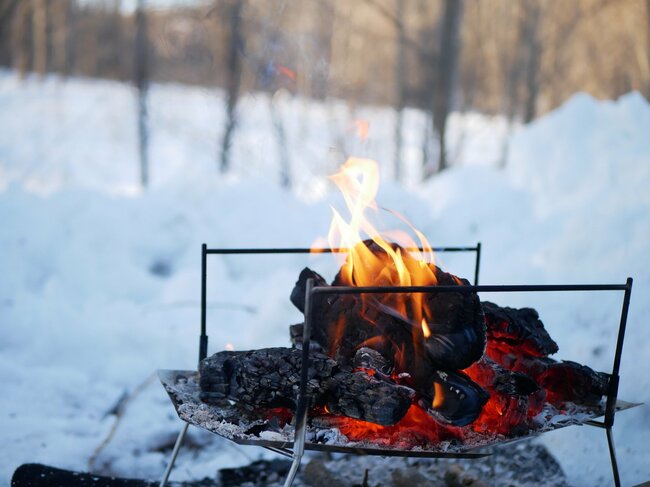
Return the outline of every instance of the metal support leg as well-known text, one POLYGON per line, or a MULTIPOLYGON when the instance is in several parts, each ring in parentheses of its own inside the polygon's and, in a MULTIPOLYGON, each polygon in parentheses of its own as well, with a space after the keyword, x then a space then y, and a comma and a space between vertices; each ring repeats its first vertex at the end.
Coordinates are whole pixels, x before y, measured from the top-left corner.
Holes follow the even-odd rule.
POLYGON ((309 354, 311 331, 312 309, 312 293, 314 286, 314 279, 308 279, 306 283, 304 314, 302 350, 301 375, 298 400, 295 417, 296 421, 294 437, 293 456, 293 462, 283 487, 291 487, 293 483, 302 459, 304 453, 306 437, 306 428, 308 409, 311 402, 311 398, 307 393, 307 389, 309 362, 309 354))
POLYGON ((166 487, 170 474, 176 460, 179 451, 189 426, 189 423, 185 423, 178 436, 172 451, 171 458, 166 468, 162 478, 160 482, 159 487, 166 487))
POLYGON ((492 478, 490 484, 491 485, 496 486, 497 470, 497 450, 498 449, 495 448, 491 449, 491 454, 489 458, 490 473, 492 478))
POLYGON ((301 423, 296 428, 294 442, 293 461, 291 467, 284 484, 284 487, 291 487, 294 481, 302 460, 304 450, 306 431, 306 414, 303 415, 301 423))
POLYGON ((610 456, 615 487, 620 487, 621 485, 619 473, 616 456, 612 428, 607 426, 606 431, 607 437, 610 456))

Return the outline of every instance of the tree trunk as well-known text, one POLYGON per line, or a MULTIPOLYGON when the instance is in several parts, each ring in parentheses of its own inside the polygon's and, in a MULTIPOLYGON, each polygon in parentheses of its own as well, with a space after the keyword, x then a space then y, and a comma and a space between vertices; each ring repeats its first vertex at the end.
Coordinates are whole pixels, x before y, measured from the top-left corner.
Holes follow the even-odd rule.
POLYGON ((33 6, 33 14, 32 18, 33 26, 33 70, 43 78, 47 72, 48 58, 47 20, 47 0, 32 0, 33 6))
POLYGON ((280 167, 280 182, 282 188, 289 189, 291 186, 291 179, 290 158, 287 143, 287 137, 281 111, 278 105, 278 94, 270 96, 269 103, 269 107, 278 147, 278 152, 280 167))
POLYGON ((318 12, 318 17, 317 21, 318 27, 316 34, 318 41, 317 49, 316 53, 317 61, 313 69, 311 81, 311 91, 314 98, 320 100, 324 100, 328 95, 330 67, 332 56, 332 47, 336 5, 332 2, 317 2, 315 7, 318 12))
POLYGON ((402 163, 402 157, 403 135, 402 131, 403 127, 403 114, 405 102, 406 66, 406 61, 404 15, 404 9, 405 5, 404 0, 396 0, 397 43, 396 54, 397 59, 395 64, 396 70, 395 76, 396 90, 396 101, 395 136, 394 177, 397 182, 402 179, 401 169, 402 163))
POLYGON ((521 10, 518 3, 517 8, 518 28, 516 36, 517 45, 512 51, 512 55, 509 59, 505 59, 502 64, 505 72, 503 90, 504 109, 507 122, 507 128, 503 143, 501 156, 499 162, 499 167, 504 168, 509 157, 510 139, 518 113, 520 106, 520 87, 522 76, 523 63, 522 62, 522 47, 524 43, 525 35, 525 12, 521 10))
POLYGON ((140 181, 143 188, 147 187, 149 183, 149 168, 148 145, 149 138, 147 106, 147 100, 149 81, 148 49, 147 36, 147 22, 146 13, 144 9, 144 0, 138 0, 136 5, 135 20, 135 54, 134 73, 135 83, 138 91, 137 98, 138 142, 138 150, 140 165, 140 181))
POLYGON ((460 31, 463 5, 462 0, 445 0, 444 15, 444 22, 442 28, 440 51, 437 66, 437 82, 434 86, 433 105, 432 115, 434 127, 439 139, 439 150, 438 173, 448 167, 446 140, 447 119, 453 104, 454 92, 454 84, 456 80, 460 53, 460 31))
MULTIPOLYGON (((647 25, 646 34, 647 50, 648 64, 650 67, 650 0, 646 0, 646 19, 647 25)), ((647 80, 646 78, 645 88, 644 92, 646 99, 650 101, 650 78, 649 76, 647 80)))
POLYGON ((228 12, 225 17, 228 21, 229 29, 229 40, 226 64, 227 76, 227 91, 226 124, 222 141, 220 170, 223 174, 229 171, 231 165, 230 152, 233 136, 236 129, 237 121, 236 107, 238 100, 241 82, 242 72, 242 56, 241 52, 244 47, 244 40, 242 30, 242 13, 244 5, 244 0, 231 0, 227 7, 228 12))
POLYGON ((19 74, 23 79, 29 67, 30 59, 30 45, 27 39, 27 34, 29 30, 29 26, 31 5, 29 2, 22 1, 17 4, 12 22, 11 34, 12 52, 12 66, 19 74))
POLYGON ((525 78, 525 86, 526 90, 523 123, 529 123, 536 117, 537 101, 539 90, 539 73, 541 57, 541 46, 539 38, 539 28, 540 8, 535 0, 526 0, 524 7, 524 30, 525 48, 527 52, 527 58, 525 78))
POLYGON ((11 66, 12 50, 13 46, 11 22, 15 15, 18 0, 0 0, 0 65, 5 66, 11 66))
POLYGON ((58 2, 52 6, 52 19, 53 29, 52 36, 53 58, 53 69, 57 71, 65 77, 69 74, 68 45, 68 24, 70 4, 67 0, 58 0, 58 2))

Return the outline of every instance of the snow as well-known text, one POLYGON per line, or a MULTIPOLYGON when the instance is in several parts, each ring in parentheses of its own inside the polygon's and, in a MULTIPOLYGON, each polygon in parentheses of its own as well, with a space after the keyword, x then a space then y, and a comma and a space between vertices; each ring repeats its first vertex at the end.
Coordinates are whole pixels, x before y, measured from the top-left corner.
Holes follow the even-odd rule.
MULTIPOLYGON (((650 355, 650 332, 643 321, 650 313, 650 191, 650 105, 638 94, 629 94, 616 101, 599 101, 580 93, 552 113, 512 133, 505 169, 498 168, 506 122, 474 114, 453 114, 450 137, 451 151, 459 156, 454 167, 424 184, 416 183, 424 117, 414 109, 406 112, 406 182, 392 183, 392 111, 379 107, 348 108, 334 99, 322 104, 280 94, 278 101, 287 131, 294 182, 293 192, 280 189, 277 150, 266 95, 248 93, 240 106, 241 124, 233 149, 233 172, 224 178, 216 174, 216 146, 223 122, 222 94, 213 90, 156 84, 151 93, 152 153, 152 187, 144 192, 138 189, 133 89, 120 83, 74 79, 19 80, 12 72, 0 71, 0 378, 4 387, 0 402, 0 485, 8 485, 13 470, 23 462, 41 462, 65 468, 83 469, 114 423, 109 412, 124 393, 145 385, 128 403, 112 440, 92 465, 96 472, 155 479, 161 475, 180 424, 162 387, 150 375, 158 368, 191 369, 196 367, 199 316, 200 246, 203 241, 214 247, 307 246, 328 231, 331 203, 341 203, 323 176, 334 171, 348 153, 379 159, 384 178, 378 203, 406 215, 436 245, 465 245, 483 241, 481 283, 622 283, 629 275, 635 279, 621 372, 620 398, 638 402, 650 402, 650 379, 645 362, 650 355), (354 134, 354 119, 370 121, 370 138, 362 142, 354 134)), ((331 277, 336 265, 330 257, 292 255, 276 257, 210 256, 208 286, 210 351, 288 344, 287 325, 301 320, 287 299, 298 272, 306 264, 331 277)), ((535 306, 560 346, 560 356, 606 371, 610 369, 621 306, 621 293, 483 295, 502 304, 535 306)), ((571 427, 544 435, 540 440, 552 449, 573 484, 583 487, 612 484, 605 434, 598 428, 571 427)), ((213 476, 218 468, 243 464, 268 453, 227 442, 192 428, 171 478, 180 480, 213 476)), ((648 480, 647 439, 650 432, 650 408, 643 406, 617 415, 614 433, 624 486, 648 480)), ((451 272, 472 277, 472 256, 439 255, 439 259, 451 272)))

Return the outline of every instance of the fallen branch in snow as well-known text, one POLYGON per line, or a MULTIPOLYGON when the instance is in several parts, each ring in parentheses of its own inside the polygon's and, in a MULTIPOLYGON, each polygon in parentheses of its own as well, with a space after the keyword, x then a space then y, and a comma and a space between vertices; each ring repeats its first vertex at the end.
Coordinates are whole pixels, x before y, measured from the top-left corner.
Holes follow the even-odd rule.
POLYGON ((88 461, 88 467, 89 471, 93 471, 95 462, 101 453, 112 440, 117 430, 119 424, 125 413, 127 405, 132 401, 149 385, 153 382, 157 375, 153 372, 129 394, 122 395, 114 406, 109 411, 107 415, 114 415, 115 417, 113 424, 107 435, 104 439, 93 452, 88 461))

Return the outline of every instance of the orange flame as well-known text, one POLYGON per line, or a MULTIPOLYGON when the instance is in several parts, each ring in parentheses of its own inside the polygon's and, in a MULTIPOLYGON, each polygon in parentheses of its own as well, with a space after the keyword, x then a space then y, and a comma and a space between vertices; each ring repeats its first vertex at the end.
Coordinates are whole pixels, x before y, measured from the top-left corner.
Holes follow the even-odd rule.
POLYGON ((370 127, 370 123, 368 120, 358 119, 354 121, 355 129, 357 137, 362 141, 367 141, 369 134, 370 127))
MULTIPOLYGON (((418 244, 406 232, 391 232, 394 241, 400 245, 401 249, 385 239, 366 217, 366 209, 378 209, 375 200, 379 187, 379 170, 376 162, 368 159, 350 158, 331 179, 341 191, 350 214, 350 218, 348 222, 333 208, 333 217, 328 236, 329 245, 333 248, 340 247, 349 249, 349 254, 342 267, 342 277, 347 285, 366 286, 398 285, 403 286, 436 285, 435 273, 427 261, 432 254, 431 246, 422 233, 416 230, 409 224, 418 237, 418 244), (365 239, 371 239, 382 252, 374 252, 361 241, 365 239)), ((422 294, 415 294, 410 296, 400 295, 392 299, 391 306, 406 318, 408 307, 410 320, 419 323, 425 319, 426 312, 422 309, 422 294)))
MULTIPOLYGON (((365 215, 370 210, 379 210, 375 200, 379 187, 379 170, 376 161, 351 157, 331 179, 342 193, 349 215, 348 221, 333 207, 333 217, 328 235, 328 243, 331 248, 348 248, 347 258, 342 259, 339 277, 341 284, 351 286, 418 286, 433 285, 437 283, 433 262, 433 253, 428 240, 401 215, 391 212, 410 227, 418 242, 405 231, 393 231, 382 234, 365 215)), ((430 335, 428 324, 432 317, 425 303, 423 294, 412 294, 361 296, 362 314, 366 314, 370 300, 378 301, 403 317, 405 321, 413 324, 422 333, 413 333, 414 345, 430 335)), ((395 357, 397 363, 401 363, 401 357, 395 357)))
POLYGON ((431 332, 425 319, 423 317, 421 323, 421 324, 424 337, 427 338, 428 338, 431 336, 431 332))

